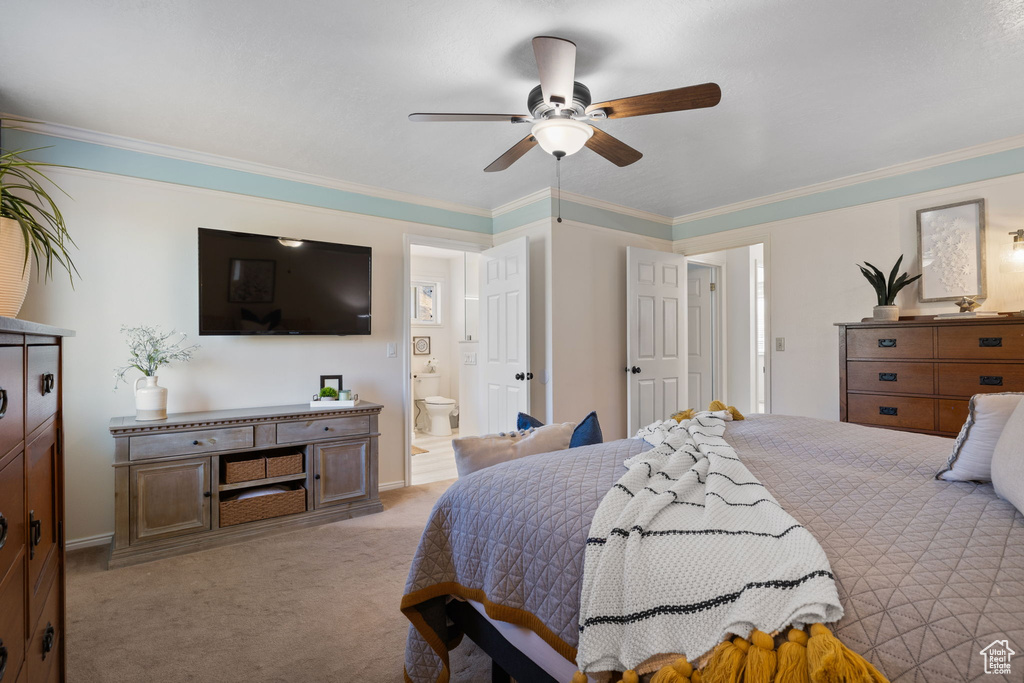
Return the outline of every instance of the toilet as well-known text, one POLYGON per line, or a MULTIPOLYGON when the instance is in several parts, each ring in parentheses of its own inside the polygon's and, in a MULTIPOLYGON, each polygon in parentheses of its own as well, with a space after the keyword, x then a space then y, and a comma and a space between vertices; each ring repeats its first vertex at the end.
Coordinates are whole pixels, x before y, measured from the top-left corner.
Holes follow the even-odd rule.
POLYGON ((419 373, 414 376, 414 396, 416 403, 421 405, 426 412, 427 418, 426 433, 435 436, 444 436, 451 435, 450 416, 456 405, 456 400, 439 395, 441 378, 441 373, 419 373))

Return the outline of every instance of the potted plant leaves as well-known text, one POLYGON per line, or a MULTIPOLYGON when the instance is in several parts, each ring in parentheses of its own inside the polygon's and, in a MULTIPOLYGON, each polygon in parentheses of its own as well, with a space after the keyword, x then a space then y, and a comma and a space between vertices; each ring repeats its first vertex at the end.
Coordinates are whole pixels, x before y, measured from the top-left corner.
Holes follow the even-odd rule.
POLYGON ((911 277, 905 272, 897 276, 900 267, 904 257, 902 254, 890 272, 888 278, 875 266, 867 262, 863 265, 857 264, 865 278, 870 282, 876 293, 878 303, 873 310, 874 319, 880 321, 899 321, 899 308, 894 304, 897 294, 905 287, 920 278, 921 274, 911 277))
POLYGON ((329 386, 325 386, 320 390, 319 395, 319 401, 336 401, 339 395, 337 390, 329 386))

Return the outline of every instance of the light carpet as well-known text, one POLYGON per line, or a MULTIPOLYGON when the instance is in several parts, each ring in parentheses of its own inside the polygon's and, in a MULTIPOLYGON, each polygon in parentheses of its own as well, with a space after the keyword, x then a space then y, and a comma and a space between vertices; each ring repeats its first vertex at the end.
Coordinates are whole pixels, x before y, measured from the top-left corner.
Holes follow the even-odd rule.
MULTIPOLYGON (((408 568, 433 503, 452 482, 444 481, 381 493, 384 513, 283 533, 224 547, 109 571, 105 569, 106 548, 86 549, 68 554, 68 679, 71 683, 216 681, 313 682, 325 681, 389 683, 402 681, 403 655, 408 623, 399 610, 408 568)), ((452 655, 454 682, 490 681, 490 660, 467 639, 452 655)))

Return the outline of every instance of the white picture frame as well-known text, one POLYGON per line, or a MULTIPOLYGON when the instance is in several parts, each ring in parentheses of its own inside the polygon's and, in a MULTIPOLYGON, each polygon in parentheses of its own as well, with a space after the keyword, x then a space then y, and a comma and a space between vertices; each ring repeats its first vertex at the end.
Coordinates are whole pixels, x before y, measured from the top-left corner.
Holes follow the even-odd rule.
POLYGON ((922 275, 919 288, 919 300, 923 302, 956 301, 963 297, 986 298, 985 217, 985 199, 977 199, 918 210, 917 219, 919 258, 922 275))

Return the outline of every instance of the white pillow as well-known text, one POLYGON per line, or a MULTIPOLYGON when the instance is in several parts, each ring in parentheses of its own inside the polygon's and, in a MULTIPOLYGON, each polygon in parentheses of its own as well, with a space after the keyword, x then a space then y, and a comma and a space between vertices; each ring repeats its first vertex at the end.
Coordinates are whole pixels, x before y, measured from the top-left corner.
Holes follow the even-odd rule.
POLYGON ((531 455, 568 449, 575 424, 568 422, 559 424, 551 424, 527 430, 491 435, 459 438, 452 441, 458 475, 460 478, 478 470, 497 464, 531 455))
POLYGON ((1011 503, 1024 514, 1024 400, 1022 400, 1011 415, 996 446, 992 459, 992 481, 996 494, 1011 503))
POLYGON ((992 457, 997 443, 1010 416, 1024 397, 1024 393, 994 393, 992 394, 978 394, 972 397, 969 404, 969 415, 955 442, 953 451, 945 467, 935 477, 944 480, 987 482, 992 480, 991 469, 992 457))

